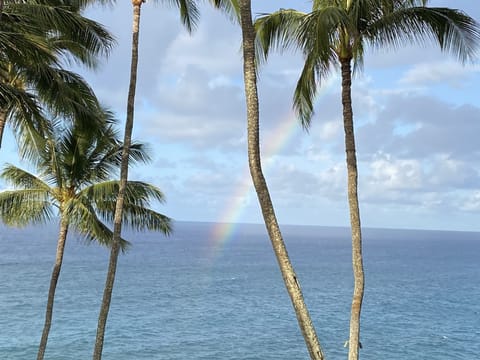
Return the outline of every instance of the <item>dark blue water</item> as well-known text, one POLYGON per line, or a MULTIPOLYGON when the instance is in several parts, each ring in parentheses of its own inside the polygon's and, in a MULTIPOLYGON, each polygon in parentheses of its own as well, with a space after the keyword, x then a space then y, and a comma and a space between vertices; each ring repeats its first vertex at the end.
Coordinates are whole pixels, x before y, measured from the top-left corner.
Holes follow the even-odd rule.
MULTIPOLYGON (((118 272, 105 340, 104 359, 127 360, 146 359, 242 359, 246 360, 307 359, 308 355, 263 226, 241 225, 219 253, 215 255, 212 246, 212 231, 215 224, 177 223, 174 236, 167 238, 154 234, 127 236, 134 244, 131 250, 120 258, 118 272)), ((480 355, 480 233, 375 230, 364 230, 364 253, 366 273, 366 290, 362 318, 361 359, 439 359, 478 359, 480 355)), ((34 359, 42 329, 48 285, 55 254, 56 229, 38 227, 25 230, 0 228, 0 359, 34 359)), ((327 359, 347 359, 347 350, 342 346, 347 338, 352 284, 349 235, 347 229, 287 226, 282 229, 327 359)), ((108 261, 108 250, 97 246, 88 246, 73 238, 69 238, 56 298, 53 322, 45 359, 90 359, 92 354, 98 314, 108 261)))

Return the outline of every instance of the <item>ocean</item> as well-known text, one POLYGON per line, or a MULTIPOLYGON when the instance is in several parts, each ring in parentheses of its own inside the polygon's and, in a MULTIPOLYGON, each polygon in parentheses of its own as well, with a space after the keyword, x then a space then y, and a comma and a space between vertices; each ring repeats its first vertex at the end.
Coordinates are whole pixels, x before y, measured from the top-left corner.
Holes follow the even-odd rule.
MULTIPOLYGON (((264 227, 260 225, 236 224, 230 236, 214 244, 212 239, 219 224, 177 222, 173 235, 167 238, 155 233, 125 234, 133 244, 129 252, 120 257, 105 339, 103 360, 172 359, 214 360, 227 359, 252 360, 292 360, 309 358, 264 227)), ((429 360, 480 359, 480 233, 365 229, 363 233, 366 282, 362 322, 360 359, 381 360, 429 360)), ((56 250, 57 229, 53 226, 27 228, 22 230, 0 227, 0 360, 35 359, 42 329, 48 288, 56 250)), ((343 346, 348 337, 349 316, 352 287, 349 229, 340 228, 297 226, 283 226, 282 231, 327 360, 347 359, 347 349, 343 346)), ((74 237, 68 237, 63 266, 57 289, 53 321, 45 359, 78 360, 91 358, 109 255, 107 248, 86 244, 74 237)))

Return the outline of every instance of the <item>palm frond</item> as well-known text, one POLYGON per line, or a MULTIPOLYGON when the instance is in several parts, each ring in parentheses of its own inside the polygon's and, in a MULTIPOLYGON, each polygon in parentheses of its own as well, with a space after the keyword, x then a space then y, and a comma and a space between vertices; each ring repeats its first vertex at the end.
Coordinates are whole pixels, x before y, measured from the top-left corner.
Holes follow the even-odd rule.
POLYGON ((317 62, 329 63, 333 63, 337 60, 334 53, 338 49, 338 45, 340 41, 340 32, 342 28, 346 28, 351 26, 348 15, 344 10, 336 7, 326 7, 311 12, 305 16, 296 34, 296 42, 301 49, 305 56, 313 56, 317 58, 317 62))
POLYGON ((394 12, 383 17, 369 27, 365 34, 374 47, 380 47, 389 46, 393 48, 397 48, 402 45, 413 43, 417 43, 423 45, 432 41, 437 43, 443 51, 449 52, 463 62, 475 59, 480 41, 480 31, 479 26, 475 20, 458 10, 443 8, 416 7, 398 9, 394 12))
POLYGON ((24 75, 28 82, 34 85, 39 98, 47 107, 49 113, 54 117, 60 116, 71 121, 75 120, 87 126, 97 126, 97 120, 95 116, 98 115, 100 105, 93 91, 87 82, 79 75, 70 71, 49 66, 38 66, 24 69, 24 75))
POLYGON ((22 156, 33 158, 33 154, 41 145, 40 141, 46 128, 44 118, 47 113, 53 117, 61 117, 71 120, 76 119, 86 124, 95 118, 90 113, 100 107, 91 88, 80 76, 62 69, 60 65, 74 61, 92 67, 96 64, 98 56, 107 55, 114 44, 114 39, 102 25, 83 16, 81 11, 91 0, 29 0, 27 1, 5 1, 0 24, 0 52, 1 56, 0 73, 0 110, 8 112, 8 124, 13 128, 18 139, 23 141, 20 145, 20 152, 22 156))
POLYGON ((313 54, 306 57, 303 68, 295 89, 293 100, 293 105, 294 109, 297 114, 304 129, 308 129, 310 127, 311 121, 314 111, 314 101, 317 91, 318 83, 316 65, 317 67, 316 59, 313 54))
MULTIPOLYGON (((101 148, 106 144, 99 144, 99 147, 94 149, 91 154, 90 160, 92 163, 92 168, 90 182, 97 181, 104 181, 111 177, 111 175, 117 172, 120 166, 123 146, 120 142, 110 144, 109 148, 101 148)), ((148 163, 151 159, 148 153, 148 149, 146 145, 141 143, 132 143, 130 147, 129 156, 129 167, 134 166, 138 163, 148 163)))
POLYGON ((27 1, 29 2, 9 3, 8 11, 37 29, 45 34, 50 42, 50 46, 57 54, 62 55, 64 60, 71 59, 88 66, 93 67, 96 65, 96 57, 100 55, 107 55, 115 43, 114 37, 100 24, 81 15, 79 8, 75 2, 70 2, 66 1, 59 5, 55 5, 53 1, 48 2, 42 1, 27 1))
POLYGON ((165 197, 162 191, 157 187, 153 185, 140 181, 128 181, 125 192, 125 203, 137 204, 141 206, 148 206, 151 201, 157 201, 161 203, 165 203, 165 197))
POLYGON ((186 28, 188 32, 194 31, 198 23, 200 16, 199 10, 194 0, 164 0, 162 1, 175 8, 178 8, 180 12, 180 18, 183 24, 186 28))
POLYGON ((3 64, 10 63, 20 65, 43 62, 53 64, 56 62, 56 57, 50 46, 45 34, 45 30, 40 28, 35 23, 35 19, 30 16, 24 16, 21 12, 15 11, 15 8, 21 7, 21 4, 14 4, 7 2, 4 6, 0 27, 0 51, 4 60, 3 64))
POLYGON ((365 41, 363 37, 359 37, 353 47, 353 51, 352 51, 354 63, 353 64, 353 75, 355 75, 363 71, 364 59, 364 43, 365 41))
POLYGON ((16 188, 25 189, 38 189, 47 192, 50 190, 50 186, 38 177, 26 171, 11 164, 6 163, 0 173, 0 178, 4 179, 8 183, 12 185, 16 188))
POLYGON ((235 21, 240 24, 240 12, 238 0, 209 0, 212 5, 216 8, 219 9, 225 13, 230 19, 235 21))
MULTIPOLYGON (((78 197, 82 197, 87 199, 94 204, 95 204, 95 208, 99 208, 106 207, 106 211, 110 212, 115 210, 115 205, 112 206, 112 203, 115 203, 118 194, 119 184, 119 180, 112 180, 93 184, 86 187, 82 189, 78 192, 78 197), (108 205, 103 205, 103 203, 108 203, 108 205)), ((102 215, 102 218, 107 219, 109 222, 112 218, 106 217, 102 215)))
POLYGON ((263 61, 266 61, 271 50, 277 49, 282 51, 292 47, 296 48, 299 46, 297 42, 297 33, 304 19, 306 14, 293 9, 282 9, 270 14, 264 14, 256 19, 254 25, 256 33, 256 46, 257 58, 263 61))
MULTIPOLYGON (((108 222, 113 222, 113 218, 115 210, 116 200, 118 193, 119 185, 119 181, 108 181, 100 183, 94 184, 83 189, 79 194, 80 195, 90 199, 94 203, 97 210, 101 213, 101 217, 108 222)), ((124 200, 125 207, 129 204, 142 207, 149 207, 152 201, 156 201, 160 203, 165 202, 164 194, 156 187, 147 183, 139 181, 128 181, 125 191, 124 200)))
POLYGON ((151 209, 128 203, 124 207, 123 224, 137 231, 143 231, 147 230, 154 231, 159 231, 168 236, 172 230, 172 222, 170 218, 151 209))
MULTIPOLYGON (((24 135, 24 143, 20 143, 20 147, 22 154, 24 149, 23 145, 28 145, 28 141, 37 141, 44 136, 44 132, 47 127, 47 122, 43 115, 42 109, 33 95, 20 90, 15 87, 0 81, 0 108, 5 116, 6 124, 10 126, 19 140, 24 135)), ((4 134, 0 134, 0 146, 4 134)))
POLYGON ((132 166, 137 164, 140 163, 146 164, 150 162, 151 158, 149 154, 150 150, 150 149, 147 144, 137 142, 133 142, 130 147, 129 152, 129 163, 130 165, 130 161, 132 166))
POLYGON ((315 95, 322 78, 326 77, 330 70, 330 66, 336 62, 337 58, 332 44, 336 42, 336 33, 339 26, 347 22, 347 16, 343 10, 330 4, 322 4, 323 6, 307 14, 294 10, 281 10, 259 18, 255 21, 257 47, 262 53, 265 61, 271 48, 278 48, 282 50, 293 47, 302 51, 305 59, 305 63, 294 93, 294 108, 304 128, 308 130, 313 112, 315 95))
POLYGON ((46 182, 53 184, 59 188, 64 188, 64 184, 66 180, 65 173, 63 168, 62 157, 60 152, 57 147, 57 142, 55 138, 51 137, 46 139, 44 151, 40 152, 36 164, 37 168, 46 182))
MULTIPOLYGON (((170 219, 164 215, 149 209, 150 205, 154 201, 161 203, 165 202, 164 194, 156 187, 147 183, 138 181, 129 181, 127 184, 124 199, 123 223, 132 228, 138 230, 157 230, 169 234, 171 230, 170 223, 170 219)), ((79 196, 87 198, 94 203, 95 210, 104 221, 108 223, 113 223, 117 197, 119 186, 117 181, 109 181, 92 185, 82 190, 79 196)))
POLYGON ((50 122, 42 116, 34 117, 35 121, 30 118, 25 118, 23 113, 17 111, 12 115, 15 119, 14 124, 15 131, 19 152, 20 158, 25 159, 35 165, 42 158, 37 155, 45 148, 46 140, 49 136, 49 132, 51 131, 50 122))
POLYGON ((5 224, 12 226, 24 226, 31 223, 35 224, 44 223, 51 220, 53 216, 53 213, 51 205, 49 201, 49 192, 42 189, 32 189, 8 190, 0 192, 0 217, 5 224))
MULTIPOLYGON (((66 216, 68 217, 71 225, 87 242, 96 242, 103 246, 110 247, 113 240, 113 233, 97 216, 95 210, 91 205, 88 200, 83 197, 79 197, 72 199, 66 204, 65 211, 66 216)), ((122 238, 120 240, 120 246, 123 253, 132 245, 126 240, 122 238)))

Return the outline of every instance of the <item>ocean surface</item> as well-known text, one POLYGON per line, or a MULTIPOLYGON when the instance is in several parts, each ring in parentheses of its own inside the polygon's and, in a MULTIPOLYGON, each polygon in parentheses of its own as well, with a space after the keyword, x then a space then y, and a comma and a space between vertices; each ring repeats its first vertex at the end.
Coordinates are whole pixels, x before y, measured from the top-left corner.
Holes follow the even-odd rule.
MULTIPOLYGON (((308 359, 308 355, 264 227, 260 225, 236 225, 228 238, 216 238, 219 224, 178 222, 173 235, 168 238, 153 233, 124 235, 134 243, 129 252, 120 257, 105 341, 103 360, 205 359, 282 360, 308 359)), ((480 359, 480 233, 364 229, 364 254, 366 280, 361 339, 361 359, 390 360, 469 360, 480 359)), ((56 250, 57 228, 50 226, 20 230, 0 227, 0 360, 34 359, 42 330, 48 287, 56 250)), ((349 230, 343 228, 283 226, 282 231, 322 345, 328 360, 347 359, 347 350, 343 346, 348 337, 349 316, 352 286, 349 230)), ((64 262, 57 290, 53 321, 45 359, 91 359, 98 316, 108 262, 108 250, 99 246, 86 244, 74 237, 68 237, 64 262)))

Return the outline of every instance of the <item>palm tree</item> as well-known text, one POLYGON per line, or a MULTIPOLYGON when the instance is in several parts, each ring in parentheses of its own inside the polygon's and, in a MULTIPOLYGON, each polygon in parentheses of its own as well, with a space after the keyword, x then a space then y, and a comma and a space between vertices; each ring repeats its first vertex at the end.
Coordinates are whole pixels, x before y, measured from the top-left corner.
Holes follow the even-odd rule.
MULTIPOLYGON (((105 225, 112 222, 119 185, 117 181, 110 180, 121 162, 122 145, 118 140, 118 135, 109 123, 103 131, 93 134, 77 124, 66 128, 58 120, 34 163, 39 175, 32 174, 15 166, 7 164, 0 173, 1 177, 16 188, 0 192, 0 216, 6 225, 21 226, 31 223, 43 223, 53 219, 57 208, 60 225, 55 262, 51 277, 47 303, 44 327, 38 352, 37 359, 43 359, 46 347, 52 319, 55 292, 61 268, 68 230, 73 229, 89 241, 95 241, 103 245, 110 246, 112 242, 112 231, 105 225)), ((164 197, 159 189, 149 184, 131 180, 126 187, 123 219, 126 224, 138 230, 158 230, 168 234, 170 230, 170 218, 149 209, 150 200, 163 201, 164 197)), ((130 149, 130 158, 135 162, 148 160, 144 147, 140 144, 131 144, 130 149)), ((127 247, 129 242, 120 238, 119 246, 124 251, 127 247)))
POLYGON ((248 155, 250 172, 261 208, 264 220, 285 284, 293 305, 301 331, 307 346, 311 359, 316 360, 323 360, 324 356, 314 327, 303 297, 299 282, 290 261, 276 217, 265 178, 262 171, 259 143, 259 116, 256 71, 255 46, 255 30, 252 23, 250 0, 240 0, 240 14, 243 40, 242 45, 243 50, 245 94, 246 95, 247 117, 248 155))
POLYGON ((35 0, 18 1, 11 0, 5 2, 0 25, 0 92, 0 145, 6 123, 10 124, 18 137, 30 135, 23 140, 35 140, 45 128, 46 118, 59 116, 74 121, 93 121, 95 117, 88 115, 90 111, 98 111, 99 105, 92 90, 80 76, 64 69, 64 65, 75 62, 92 68, 96 66, 98 55, 107 55, 115 41, 103 26, 81 15, 82 10, 90 1, 52 0, 45 1, 35 0))
MULTIPOLYGON (((113 238, 107 275, 101 307, 99 314, 95 344, 93 356, 93 360, 100 360, 102 356, 105 330, 111 299, 115 278, 120 245, 123 214, 125 204, 128 179, 128 170, 129 154, 133 128, 138 61, 139 30, 140 26, 141 7, 145 0, 132 0, 133 12, 133 29, 132 34, 131 57, 130 79, 127 103, 127 107, 122 156, 120 171, 120 178, 118 195, 115 208, 113 238)), ((193 0, 171 0, 170 2, 179 8, 181 19, 187 30, 191 32, 195 26, 199 15, 198 10, 193 0)))
POLYGON ((348 360, 358 359, 360 331, 360 315, 364 290, 364 276, 360 216, 357 189, 357 166, 354 131, 351 93, 352 65, 357 69, 361 68, 364 55, 364 49, 368 46, 374 49, 385 47, 395 49, 402 44, 436 42, 442 50, 452 53, 462 61, 472 59, 480 38, 480 31, 475 21, 461 11, 452 9, 427 7, 428 0, 314 0, 312 12, 307 14, 294 10, 282 10, 259 18, 256 23, 258 43, 266 58, 271 47, 285 48, 292 46, 300 48, 305 58, 305 63, 295 90, 294 99, 294 107, 304 127, 309 127, 313 112, 313 103, 317 88, 334 67, 340 67, 342 83, 342 98, 348 185, 348 198, 352 238, 352 260, 354 279, 354 289, 351 310, 348 360))

